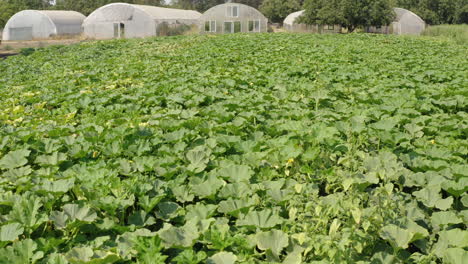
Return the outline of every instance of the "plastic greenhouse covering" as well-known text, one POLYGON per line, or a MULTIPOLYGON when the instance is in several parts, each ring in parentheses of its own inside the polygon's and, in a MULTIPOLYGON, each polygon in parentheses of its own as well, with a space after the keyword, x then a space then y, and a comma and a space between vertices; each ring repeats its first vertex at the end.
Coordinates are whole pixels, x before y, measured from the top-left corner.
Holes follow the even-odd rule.
POLYGON ((166 8, 152 6, 136 5, 121 3, 114 3, 102 7, 96 10, 87 17, 83 24, 84 32, 87 37, 99 39, 121 38, 144 37, 163 35, 167 32, 168 28, 186 26, 197 25, 201 13, 196 11, 166 8))
POLYGON ((268 19, 260 12, 254 8, 243 4, 233 3, 227 3, 212 7, 204 13, 200 19, 200 32, 203 34, 214 34, 233 33, 242 32, 246 33, 267 32, 268 28, 268 19))
POLYGON ((28 10, 24 10, 13 15, 6 24, 3 33, 3 40, 21 40, 44 39, 56 36, 65 35, 76 35, 82 33, 82 24, 86 17, 80 13, 73 11, 50 11, 28 10))

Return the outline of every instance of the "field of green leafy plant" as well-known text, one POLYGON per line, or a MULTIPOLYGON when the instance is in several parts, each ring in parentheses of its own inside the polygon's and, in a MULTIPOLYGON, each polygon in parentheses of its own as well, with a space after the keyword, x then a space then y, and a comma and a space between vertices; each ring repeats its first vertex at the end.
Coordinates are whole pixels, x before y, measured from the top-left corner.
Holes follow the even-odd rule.
POLYGON ((0 264, 127 263, 226 264, 239 263, 440 263, 465 264, 468 259, 468 194, 468 83, 467 46, 440 40, 370 35, 238 34, 219 36, 200 36, 90 42, 67 47, 52 47, 0 61, 0 264))

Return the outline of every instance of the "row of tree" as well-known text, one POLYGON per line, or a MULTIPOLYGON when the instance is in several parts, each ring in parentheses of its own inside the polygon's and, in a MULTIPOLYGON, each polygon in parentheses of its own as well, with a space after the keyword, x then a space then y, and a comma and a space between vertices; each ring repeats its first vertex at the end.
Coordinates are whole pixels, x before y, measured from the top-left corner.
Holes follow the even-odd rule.
POLYGON ((390 24, 393 20, 395 15, 393 11, 392 6, 389 0, 306 0, 304 4, 305 11, 304 15, 300 18, 301 22, 308 24, 317 24, 340 25, 343 27, 348 29, 348 32, 353 32, 357 27, 376 26, 381 26, 390 24))
MULTIPOLYGON (((400 7, 408 9, 414 12, 420 16, 429 24, 459 24, 468 23, 468 0, 235 0, 232 2, 242 3, 257 8, 272 22, 277 23, 281 23, 288 14, 303 9, 307 10, 305 21, 311 23, 322 22, 326 21, 331 22, 339 22, 346 27, 355 24, 365 25, 372 23, 375 25, 385 24, 393 19, 392 7, 400 7)), ((187 9, 192 9, 203 12, 211 7, 225 2, 225 0, 173 0, 172 2, 175 7, 187 9)))
MULTIPOLYGON (((411 10, 422 17, 428 24, 455 24, 468 23, 468 0, 234 0, 233 2, 242 3, 257 8, 272 22, 280 24, 289 13, 303 9, 307 9, 302 22, 313 24, 339 24, 352 31, 359 26, 388 24, 393 18, 392 7, 401 7, 411 10)), ((101 6, 114 2, 125 2, 129 3, 160 6, 167 5, 171 7, 196 10, 203 12, 213 6, 226 2, 225 0, 173 0, 168 3, 162 0, 38 0, 0 0, 0 28, 2 28, 9 18, 17 12, 26 9, 49 9, 74 10, 87 15, 101 6)))
POLYGON ((432 24, 468 24, 468 0, 392 0, 392 5, 408 9, 414 12, 423 18, 427 23, 432 24))

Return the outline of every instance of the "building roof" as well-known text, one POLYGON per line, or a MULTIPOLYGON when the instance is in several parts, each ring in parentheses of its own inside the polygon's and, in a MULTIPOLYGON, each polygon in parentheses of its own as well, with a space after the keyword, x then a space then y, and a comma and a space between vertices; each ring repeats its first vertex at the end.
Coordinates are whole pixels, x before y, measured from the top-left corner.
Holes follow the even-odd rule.
POLYGON ((54 10, 22 10, 11 17, 8 21, 5 27, 12 23, 17 19, 21 20, 22 23, 24 23, 24 20, 31 16, 37 15, 45 17, 51 21, 52 23, 57 25, 64 24, 81 24, 86 17, 82 14, 78 12, 74 11, 54 10))
MULTIPOLYGON (((245 10, 249 10, 254 13, 260 15, 266 19, 266 17, 257 9, 251 6, 239 3, 231 2, 227 2, 229 3, 225 3, 214 6, 204 12, 203 15, 211 13, 223 8, 225 6, 239 6, 243 9, 245 10)), ((223 13, 224 15, 227 13, 223 13)))
POLYGON ((410 11, 406 9, 400 8, 394 8, 394 13, 395 11, 396 15, 395 21, 400 21, 407 16, 410 16, 415 18, 420 21, 420 22, 425 24, 425 21, 420 17, 411 11, 410 11))
POLYGON ((283 22, 283 24, 289 25, 293 25, 294 24, 296 19, 302 15, 305 11, 306 10, 302 10, 300 11, 294 12, 288 15, 283 22))
POLYGON ((154 6, 138 5, 132 5, 136 8, 138 8, 144 11, 153 17, 159 19, 175 19, 179 18, 192 19, 197 19, 202 15, 198 11, 190 10, 177 9, 167 8, 158 7, 154 6))
POLYGON ((104 21, 127 20, 131 20, 136 10, 139 10, 145 13, 149 16, 154 19, 158 19, 162 20, 167 19, 189 19, 194 20, 198 19, 202 15, 199 12, 191 10, 176 9, 142 5, 138 5, 123 3, 112 3, 99 8, 89 15, 85 22, 86 24, 90 21, 104 21))
POLYGON ((53 23, 58 24, 74 24, 78 23, 81 24, 86 17, 82 14, 78 12, 74 11, 52 10, 29 10, 31 11, 35 11, 40 13, 48 17, 52 20, 53 23))

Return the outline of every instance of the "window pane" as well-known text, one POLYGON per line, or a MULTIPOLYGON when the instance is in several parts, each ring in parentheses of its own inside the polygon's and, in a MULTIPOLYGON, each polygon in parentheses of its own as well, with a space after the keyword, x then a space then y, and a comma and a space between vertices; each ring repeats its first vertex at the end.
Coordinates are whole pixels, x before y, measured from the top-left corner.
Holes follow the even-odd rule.
POLYGON ((227 33, 232 33, 232 22, 224 22, 224 32, 227 33))
POLYGON ((232 17, 232 6, 227 6, 227 17, 232 17))
POLYGON ((211 25, 210 32, 216 32, 216 21, 211 21, 211 25))
POLYGON ((242 32, 241 31, 241 22, 237 21, 238 22, 234 22, 234 33, 242 32))
POLYGON ((205 24, 205 32, 211 32, 210 29, 210 21, 206 21, 205 24))
POLYGON ((234 17, 238 17, 238 6, 233 6, 232 9, 232 16, 234 17))
POLYGON ((250 32, 254 31, 254 21, 248 21, 248 31, 250 32))
POLYGON ((255 30, 256 32, 260 32, 260 21, 258 20, 256 21, 255 22, 255 30))

